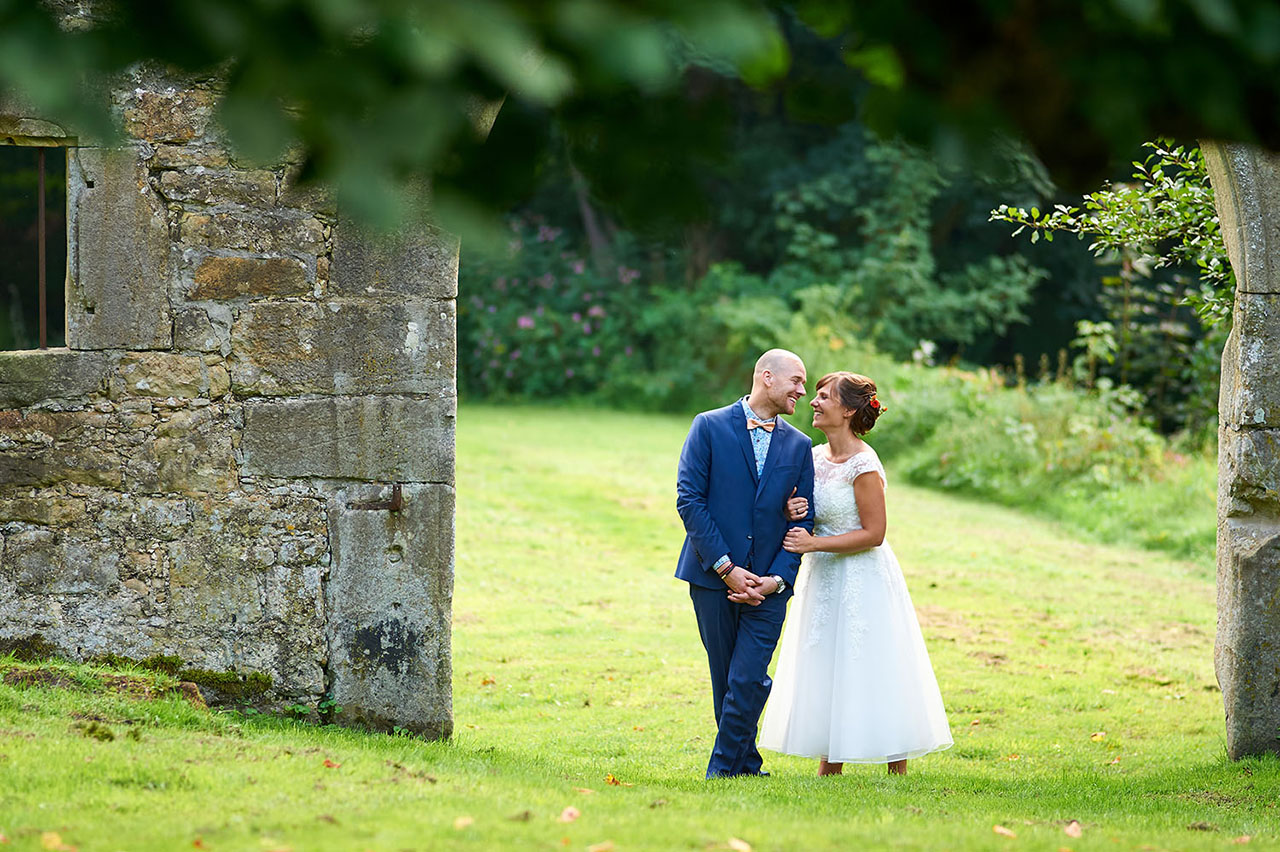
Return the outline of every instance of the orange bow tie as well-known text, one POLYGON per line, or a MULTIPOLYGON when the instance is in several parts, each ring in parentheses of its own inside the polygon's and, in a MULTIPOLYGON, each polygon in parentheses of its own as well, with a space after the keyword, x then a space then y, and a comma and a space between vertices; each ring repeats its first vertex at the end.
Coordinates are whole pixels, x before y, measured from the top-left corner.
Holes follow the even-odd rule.
POLYGON ((747 429, 750 430, 758 428, 762 428, 767 432, 771 432, 775 429, 776 421, 763 422, 754 418, 747 418, 747 429))

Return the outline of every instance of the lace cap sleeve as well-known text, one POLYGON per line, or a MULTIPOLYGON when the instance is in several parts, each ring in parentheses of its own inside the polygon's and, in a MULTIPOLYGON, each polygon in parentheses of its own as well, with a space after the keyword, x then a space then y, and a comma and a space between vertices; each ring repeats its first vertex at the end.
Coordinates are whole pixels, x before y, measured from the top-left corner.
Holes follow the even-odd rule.
POLYGON ((871 449, 857 454, 848 461, 846 468, 847 481, 852 484, 857 477, 864 473, 873 472, 878 474, 883 484, 887 485, 887 476, 877 454, 871 449))

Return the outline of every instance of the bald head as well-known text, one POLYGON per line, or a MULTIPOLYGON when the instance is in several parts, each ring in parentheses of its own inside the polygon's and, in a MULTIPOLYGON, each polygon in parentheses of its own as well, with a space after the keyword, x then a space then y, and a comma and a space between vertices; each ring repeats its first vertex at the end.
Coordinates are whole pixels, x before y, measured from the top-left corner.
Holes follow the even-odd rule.
POLYGON ((780 414, 794 414, 796 402, 805 394, 806 373, 803 362, 796 354, 784 349, 771 349, 762 354, 757 361, 753 376, 752 391, 747 403, 757 415, 767 418, 780 414))
POLYGON ((769 371, 776 376, 798 367, 803 372, 803 362, 794 352, 776 347, 765 352, 758 358, 754 368, 753 381, 758 381, 765 371, 769 371))

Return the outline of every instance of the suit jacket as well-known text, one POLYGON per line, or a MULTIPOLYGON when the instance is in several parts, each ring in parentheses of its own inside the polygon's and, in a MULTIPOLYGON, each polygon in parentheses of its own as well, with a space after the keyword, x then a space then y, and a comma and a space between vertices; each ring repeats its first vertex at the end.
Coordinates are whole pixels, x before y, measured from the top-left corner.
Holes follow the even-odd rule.
POLYGON ((757 478, 755 458, 740 400, 730 405, 696 415, 682 450, 677 473, 677 508, 687 533, 674 576, 704 588, 724 588, 724 584, 711 567, 723 555, 759 576, 778 574, 793 588, 801 556, 781 549, 787 528, 800 525, 812 532, 814 472, 810 438, 778 417, 762 473, 757 478), (785 502, 793 491, 809 501, 810 512, 802 522, 791 522, 786 519, 785 502))

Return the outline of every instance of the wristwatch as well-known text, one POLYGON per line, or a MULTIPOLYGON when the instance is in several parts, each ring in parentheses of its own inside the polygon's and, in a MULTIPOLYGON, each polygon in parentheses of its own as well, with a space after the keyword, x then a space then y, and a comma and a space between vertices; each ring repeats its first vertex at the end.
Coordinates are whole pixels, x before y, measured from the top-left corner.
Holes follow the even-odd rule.
POLYGON ((783 592, 788 586, 781 576, 777 575, 771 575, 771 577, 775 582, 778 585, 772 594, 777 594, 783 592))

